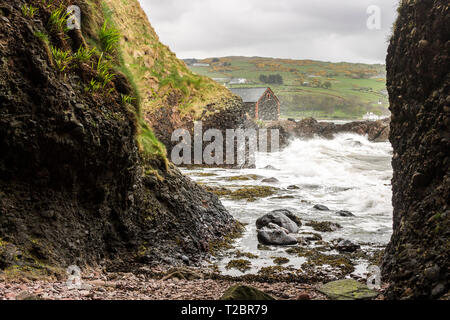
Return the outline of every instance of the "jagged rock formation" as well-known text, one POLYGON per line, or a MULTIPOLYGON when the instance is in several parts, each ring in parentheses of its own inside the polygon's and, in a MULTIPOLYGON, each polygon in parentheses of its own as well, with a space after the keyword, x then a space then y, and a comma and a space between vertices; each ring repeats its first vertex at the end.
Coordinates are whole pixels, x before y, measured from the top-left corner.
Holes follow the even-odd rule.
POLYGON ((266 127, 268 129, 278 129, 280 133, 280 142, 283 147, 288 144, 290 140, 295 138, 308 139, 315 137, 320 137, 328 139, 332 139, 335 134, 347 132, 363 135, 367 135, 369 140, 375 142, 383 142, 388 141, 389 133, 389 119, 374 121, 357 121, 344 124, 338 124, 327 122, 320 122, 312 118, 307 118, 300 121, 281 120, 268 123, 266 127))
POLYGON ((447 0, 416 0, 414 1, 402 1, 398 10, 399 14, 390 43, 387 59, 388 87, 392 115, 390 139, 394 148, 393 165, 394 172, 393 183, 394 231, 391 241, 387 248, 383 266, 384 277, 390 282, 388 298, 438 298, 448 294, 449 287, 450 219, 450 177, 449 173, 450 127, 450 79, 449 75, 450 65, 449 53, 450 47, 450 12, 447 0))
POLYGON ((244 123, 245 117, 244 106, 241 99, 233 95, 228 89, 209 78, 192 73, 184 63, 166 46, 162 44, 147 18, 145 13, 137 0, 130 0, 126 2, 111 0, 105 0, 112 18, 124 36, 121 41, 124 62, 130 66, 130 70, 136 75, 135 82, 141 95, 141 103, 145 118, 150 125, 158 139, 165 145, 169 155, 174 144, 171 140, 172 132, 177 129, 183 129, 192 130, 194 121, 201 120, 205 122, 205 132, 209 127, 221 130, 237 128, 244 123))
MULTIPOLYGON (((121 100, 120 89, 132 87, 125 76, 118 76, 103 89, 88 89, 90 76, 97 76, 94 66, 98 57, 94 55, 88 63, 71 63, 70 68, 57 70, 55 54, 50 53, 50 45, 73 54, 74 41, 59 31, 49 30, 49 14, 55 7, 46 7, 39 1, 33 3, 39 10, 32 19, 21 11, 22 1, 8 0, 0 4, 0 175, 0 275, 29 272, 47 275, 52 273, 55 267, 66 267, 71 264, 90 265, 101 263, 121 264, 144 263, 197 264, 208 252, 210 243, 222 241, 225 235, 236 230, 236 224, 217 198, 185 177, 159 153, 151 154, 140 151, 137 141, 138 130, 137 113, 121 100), (42 35, 48 32, 45 42, 42 35)), ((79 5, 88 8, 87 2, 77 1, 79 5)))

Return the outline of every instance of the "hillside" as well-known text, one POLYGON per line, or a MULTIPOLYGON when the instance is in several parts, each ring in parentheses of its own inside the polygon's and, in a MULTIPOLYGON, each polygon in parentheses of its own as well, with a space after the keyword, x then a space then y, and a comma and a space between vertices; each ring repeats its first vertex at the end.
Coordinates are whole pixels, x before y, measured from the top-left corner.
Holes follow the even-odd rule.
MULTIPOLYGON (((93 16, 84 17, 83 28, 88 35, 88 42, 95 46, 100 41, 96 31, 102 28, 103 20, 98 18, 103 15, 107 20, 108 25, 120 35, 118 45, 118 60, 120 64, 119 69, 125 73, 135 89, 140 105, 143 123, 143 133, 140 140, 153 140, 146 138, 154 135, 145 128, 149 126, 159 140, 170 150, 170 138, 173 131, 179 128, 190 128, 193 122, 210 113, 233 106, 234 102, 230 91, 207 77, 195 74, 189 70, 184 62, 178 59, 174 53, 166 46, 160 42, 158 37, 150 23, 138 0, 119 1, 113 0, 90 0, 85 3, 96 10, 89 10, 83 2, 79 5, 88 12, 93 12, 93 16), (208 105, 212 107, 207 110, 204 108, 208 105)), ((153 144, 152 141, 144 141, 144 145, 153 144)))
POLYGON ((189 59, 185 60, 193 72, 213 78, 221 83, 233 79, 246 79, 246 84, 227 84, 232 87, 270 86, 279 97, 282 102, 282 117, 302 118, 311 116, 316 118, 329 119, 361 119, 364 114, 371 112, 380 115, 388 115, 388 101, 386 87, 385 65, 376 65, 341 63, 334 63, 306 60, 297 60, 251 57, 225 57, 223 58, 212 58, 201 60, 189 59), (277 83, 276 79, 271 83, 261 81, 261 75, 268 77, 272 75, 281 75, 284 84, 277 83))
POLYGON ((208 78, 194 74, 189 70, 183 61, 179 60, 169 48, 160 42, 158 37, 137 0, 120 1, 106 0, 102 2, 102 9, 116 25, 122 35, 120 42, 123 62, 132 72, 142 98, 142 107, 145 112, 151 112, 169 104, 176 104, 183 114, 199 115, 205 105, 220 100, 225 96, 230 96, 230 92, 208 78))

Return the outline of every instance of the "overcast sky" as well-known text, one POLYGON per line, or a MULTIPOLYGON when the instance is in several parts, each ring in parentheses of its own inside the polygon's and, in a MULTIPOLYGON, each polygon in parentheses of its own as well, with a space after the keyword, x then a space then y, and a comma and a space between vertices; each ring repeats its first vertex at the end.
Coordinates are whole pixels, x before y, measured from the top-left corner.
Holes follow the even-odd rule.
MULTIPOLYGON (((199 58, 233 56, 254 56, 317 60, 338 62, 342 61, 372 63, 384 63, 387 49, 387 42, 395 16, 398 0, 139 0, 162 42, 167 45, 181 58, 199 58), (373 15, 366 12, 373 4, 381 9, 380 29, 368 29, 367 20, 373 15)), ((370 20, 376 28, 376 20, 370 20)))

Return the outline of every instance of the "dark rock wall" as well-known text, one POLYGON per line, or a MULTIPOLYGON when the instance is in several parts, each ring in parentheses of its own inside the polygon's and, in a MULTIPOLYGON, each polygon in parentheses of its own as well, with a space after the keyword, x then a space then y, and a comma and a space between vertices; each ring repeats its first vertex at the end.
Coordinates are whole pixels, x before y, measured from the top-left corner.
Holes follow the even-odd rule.
POLYGON ((388 298, 438 298, 448 294, 449 287, 450 219, 450 178, 449 174, 450 122, 449 70, 450 66, 449 52, 450 48, 450 13, 448 0, 416 0, 414 1, 402 1, 399 8, 399 14, 390 43, 387 59, 387 75, 392 117, 390 139, 394 149, 393 164, 394 174, 393 181, 394 233, 386 251, 383 266, 384 277, 390 282, 388 298))
MULTIPOLYGON (((86 92, 82 69, 76 68, 62 75, 53 67, 45 45, 36 35, 37 31, 44 32, 46 23, 39 14, 33 20, 23 16, 18 1, 1 1, 0 6, 0 250, 0 273, 15 270, 39 269, 44 273, 55 267, 66 267, 71 264, 92 265, 99 263, 186 263, 195 264, 208 254, 209 243, 220 241, 225 234, 234 230, 235 223, 216 196, 205 191, 160 157, 141 157, 136 144, 136 118, 121 102, 118 92, 86 92)), ((50 38, 54 44, 58 40, 64 44, 66 40, 50 38)))
POLYGON ((157 113, 151 114, 151 119, 147 118, 151 125, 156 136, 165 146, 167 150, 167 154, 170 155, 172 150, 179 142, 177 141, 172 141, 172 135, 175 130, 182 129, 188 130, 191 134, 191 137, 194 137, 194 121, 202 121, 204 132, 210 129, 217 129, 223 131, 225 137, 226 129, 235 129, 242 128, 246 123, 246 115, 248 108, 239 97, 235 96, 231 98, 225 98, 218 102, 206 105, 203 110, 204 111, 200 118, 195 119, 191 116, 182 116, 177 106, 167 106, 160 108, 157 113))

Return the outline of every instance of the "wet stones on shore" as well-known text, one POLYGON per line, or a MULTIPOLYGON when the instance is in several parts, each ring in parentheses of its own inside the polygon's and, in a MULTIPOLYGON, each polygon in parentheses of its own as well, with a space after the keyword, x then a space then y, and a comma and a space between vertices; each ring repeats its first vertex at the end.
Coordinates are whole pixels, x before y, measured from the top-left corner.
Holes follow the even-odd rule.
POLYGON ((257 259, 258 257, 258 256, 252 253, 247 252, 243 252, 239 250, 237 250, 234 252, 234 256, 237 258, 242 258, 244 257, 248 259, 257 259))
POLYGON ((291 261, 287 258, 283 257, 275 257, 274 256, 273 261, 276 265, 283 265, 288 263, 291 261))
POLYGON ((301 233, 303 239, 305 239, 307 241, 322 241, 322 239, 323 239, 321 235, 317 233, 312 233, 306 232, 308 233, 301 233))
POLYGON ((301 220, 288 210, 276 210, 263 216, 256 221, 256 226, 258 229, 258 240, 261 244, 268 245, 293 245, 298 243, 297 239, 292 234, 298 233, 299 229, 299 223, 301 226, 301 220))
MULTIPOLYGON (((287 257, 270 256, 274 265, 260 268, 257 274, 253 275, 258 279, 269 279, 274 281, 278 279, 320 279, 326 282, 347 276, 355 270, 355 261, 361 258, 366 259, 365 253, 358 244, 343 239, 339 239, 329 242, 323 241, 321 233, 335 232, 343 227, 337 223, 329 221, 318 221, 310 220, 302 222, 300 218, 287 209, 277 209, 263 216, 256 220, 258 247, 259 251, 276 251, 278 246, 288 246, 286 253, 302 259, 301 268, 297 269, 287 265, 291 260, 287 257), (316 232, 312 232, 307 229, 299 233, 303 224, 311 228, 316 232)), ((230 185, 229 182, 245 182, 258 181, 264 183, 275 183, 279 180, 249 174, 251 175, 240 175, 224 178, 229 184, 225 187, 205 187, 210 191, 219 196, 234 200, 245 200, 250 202, 279 193, 280 189, 268 186, 236 185, 230 185)), ((237 250, 229 253, 230 260, 225 265, 226 270, 238 270, 246 276, 248 271, 252 269, 252 259, 259 259, 258 255, 237 250)), ((333 215, 343 217, 355 217, 352 212, 345 210, 332 210, 324 205, 311 203, 314 209, 324 213, 328 212, 333 215)), ((293 191, 302 189, 295 184, 283 189, 293 191)))
POLYGON ((226 267, 226 269, 230 270, 231 269, 235 269, 240 271, 243 273, 251 269, 251 265, 252 265, 251 261, 243 259, 239 259, 237 260, 233 260, 229 261, 226 267))
POLYGON ((195 280, 202 279, 202 274, 195 271, 195 269, 187 268, 173 268, 167 271, 166 275, 160 280, 165 281, 171 279, 186 280, 191 281, 195 280))
POLYGON ((308 260, 301 266, 303 270, 312 272, 315 268, 326 265, 331 267, 337 272, 336 276, 344 276, 354 271, 354 265, 350 258, 345 255, 339 254, 327 254, 320 252, 320 250, 312 248, 312 249, 301 247, 293 247, 286 250, 287 253, 294 256, 303 257, 308 260))
POLYGON ((279 181, 279 180, 273 177, 271 178, 267 178, 262 180, 261 182, 266 183, 278 183, 279 181))
POLYGON ((340 238, 338 242, 334 248, 340 252, 355 252, 362 248, 361 247, 360 245, 356 244, 349 240, 340 240, 340 238))
POLYGON ((338 230, 342 228, 342 226, 337 223, 326 221, 321 222, 315 221, 308 221, 310 222, 306 223, 306 226, 312 227, 315 231, 322 232, 333 232, 338 230))
POLYGON ((197 172, 195 173, 189 174, 189 176, 206 177, 214 177, 218 175, 216 173, 202 172, 197 172))
POLYGON ((278 209, 273 211, 272 212, 272 213, 277 214, 283 214, 295 223, 299 227, 303 226, 302 225, 301 219, 296 215, 290 211, 286 209, 278 209))
POLYGON ((282 228, 286 229, 290 233, 296 233, 299 231, 298 222, 301 226, 301 221, 296 217, 290 211, 286 210, 276 210, 267 214, 260 218, 256 221, 256 225, 259 230, 265 227, 269 227, 270 223, 277 225, 282 228), (294 221, 289 217, 292 217, 298 221, 294 221))
POLYGON ((237 181, 250 181, 254 180, 255 181, 263 179, 264 177, 258 175, 252 174, 248 174, 250 175, 234 176, 228 177, 223 180, 230 182, 237 181))
POLYGON ((378 296, 378 292, 369 289, 366 285, 361 283, 354 280, 347 279, 345 280, 336 281, 328 283, 319 288, 319 291, 324 294, 331 299, 336 300, 364 300, 376 298, 378 296))
POLYGON ((234 190, 222 187, 209 187, 205 187, 207 191, 215 194, 220 197, 225 197, 229 198, 233 200, 246 200, 249 202, 253 202, 257 200, 257 199, 269 197, 275 194, 278 189, 273 187, 265 186, 254 186, 242 187, 234 190))
POLYGON ((269 170, 280 170, 270 165, 267 165, 267 166, 262 169, 269 170))
POLYGON ((265 228, 263 229, 258 231, 258 235, 257 236, 258 240, 261 244, 268 245, 294 245, 298 243, 297 239, 282 229, 269 229, 265 228))
POLYGON ((349 211, 345 210, 341 210, 337 212, 337 216, 338 215, 342 217, 354 217, 355 215, 349 211))
POLYGON ((276 200, 280 200, 295 199, 295 197, 291 195, 285 195, 283 196, 278 196, 270 198, 271 199, 276 200))
POLYGON ((314 206, 314 209, 321 211, 329 211, 331 210, 327 207, 323 205, 318 204, 314 206))

